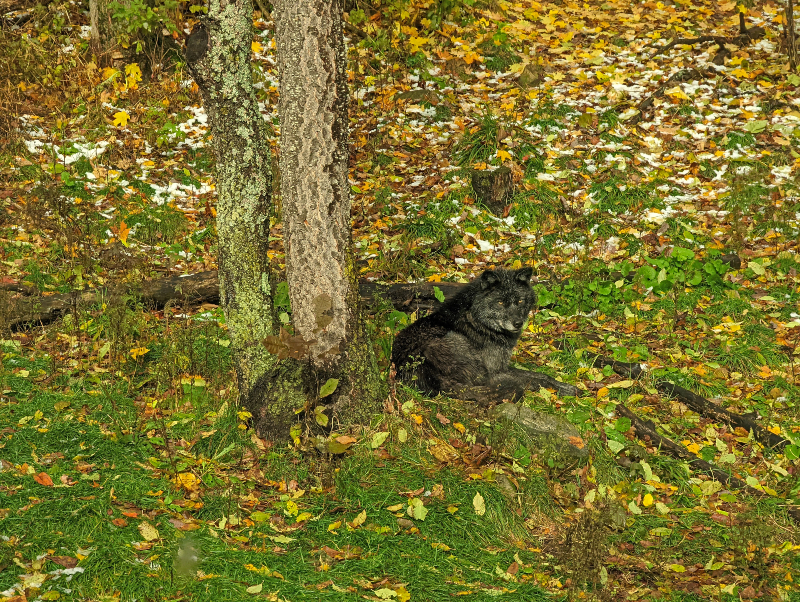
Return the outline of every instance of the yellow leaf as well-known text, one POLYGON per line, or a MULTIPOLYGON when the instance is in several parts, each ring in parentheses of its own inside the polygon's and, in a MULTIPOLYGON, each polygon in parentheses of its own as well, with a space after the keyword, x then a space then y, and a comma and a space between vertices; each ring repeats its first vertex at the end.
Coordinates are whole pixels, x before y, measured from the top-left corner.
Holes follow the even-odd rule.
POLYGON ((483 57, 472 50, 469 50, 464 57, 464 61, 468 64, 472 64, 474 62, 483 62, 483 57))
POLYGON ((453 427, 458 431, 463 434, 466 430, 463 424, 458 422, 454 423, 453 422, 453 427))
POLYGON ((141 356, 149 352, 149 349, 144 347, 139 347, 141 348, 135 348, 130 350, 130 354, 133 359, 136 359, 141 356))
POLYGON ((367 515, 366 510, 362 510, 353 520, 350 524, 353 527, 357 527, 361 525, 366 521, 367 515))
POLYGON ((497 153, 497 157, 501 159, 503 161, 510 161, 511 159, 511 155, 505 150, 498 150, 497 153))
POLYGON ((649 493, 644 496, 644 497, 642 502, 645 507, 647 507, 651 506, 654 502, 653 496, 649 493))
POLYGON ((686 567, 682 565, 676 564, 672 564, 668 566, 672 571, 681 573, 686 571, 686 567))
POLYGON ((263 584, 257 584, 246 588, 246 592, 252 594, 256 594, 261 592, 263 588, 263 584))
POLYGON ((286 504, 286 513, 291 516, 296 516, 298 513, 298 508, 297 504, 293 501, 289 500, 286 504))
POLYGON ((309 512, 301 512, 296 518, 296 522, 298 523, 306 521, 313 517, 313 514, 309 512))
POLYGON ((157 530, 154 526, 147 522, 145 521, 138 524, 138 529, 143 538, 147 541, 153 541, 159 538, 159 534, 157 530))
POLYGON ((695 454, 699 453, 700 449, 700 448, 699 444, 695 443, 690 443, 692 444, 687 445, 687 449, 691 452, 695 454))
POLYGON ((608 385, 608 389, 625 388, 631 388, 635 383, 631 380, 624 380, 620 381, 608 385))
POLYGON ((730 73, 736 77, 747 78, 749 77, 749 73, 740 67, 739 66, 730 73))
POLYGON ((196 490, 198 485, 199 479, 192 473, 187 472, 185 473, 180 473, 176 476, 175 481, 177 485, 182 487, 188 491, 196 490))
POLYGON ((125 72, 127 76, 126 80, 126 84, 128 88, 135 89, 138 82, 142 81, 142 74, 140 68, 137 63, 132 63, 125 66, 125 72))
POLYGON ((409 40, 409 44, 411 52, 415 52, 419 51, 421 46, 426 44, 431 41, 429 38, 425 38, 413 36, 409 40))
POLYGON ((780 426, 776 425, 768 427, 769 431, 776 435, 780 435, 781 431, 780 426))
POLYGON ((119 127, 126 127, 127 123, 130 118, 129 114, 124 111, 117 111, 114 115, 113 125, 119 127))
POLYGON ((438 550, 447 551, 451 550, 451 548, 445 544, 437 542, 433 542, 432 544, 431 542, 431 547, 438 550))
POLYGON ((340 520, 329 524, 328 529, 327 527, 328 532, 333 532, 341 527, 342 523, 342 521, 340 520))
POLYGON ((107 80, 114 77, 120 73, 117 69, 110 67, 105 67, 102 72, 102 76, 104 80, 107 80))
POLYGON ((480 493, 476 493, 475 497, 473 499, 473 506, 477 515, 482 516, 486 513, 485 501, 483 497, 480 493))
POLYGON ((677 99, 685 100, 689 100, 689 98, 680 86, 678 85, 666 91, 665 90, 665 94, 677 99))
POLYGON ((263 47, 261 43, 257 41, 253 41, 251 45, 252 52, 257 54, 260 53, 263 49, 263 47))
POLYGON ((605 397, 609 395, 609 391, 608 387, 603 387, 597 391, 597 398, 600 399, 605 397))
POLYGON ((400 602, 408 602, 412 596, 410 594, 404 587, 400 586, 395 589, 397 596, 397 600, 400 602))

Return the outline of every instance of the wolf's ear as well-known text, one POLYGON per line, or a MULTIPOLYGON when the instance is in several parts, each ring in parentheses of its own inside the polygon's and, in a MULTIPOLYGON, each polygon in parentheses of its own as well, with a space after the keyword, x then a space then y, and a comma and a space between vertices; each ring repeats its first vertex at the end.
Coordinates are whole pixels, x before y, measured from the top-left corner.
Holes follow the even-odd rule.
POLYGON ((481 289, 485 290, 499 283, 499 279, 497 275, 492 270, 486 270, 481 276, 481 289))
POLYGON ((529 285, 533 272, 532 267, 525 267, 516 271, 516 279, 526 285, 529 285))

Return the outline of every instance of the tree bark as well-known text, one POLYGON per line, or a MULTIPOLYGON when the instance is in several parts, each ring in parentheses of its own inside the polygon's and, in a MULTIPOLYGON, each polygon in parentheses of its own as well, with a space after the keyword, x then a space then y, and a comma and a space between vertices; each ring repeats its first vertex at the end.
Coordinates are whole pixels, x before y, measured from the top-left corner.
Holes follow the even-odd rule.
POLYGON ((358 286, 351 240, 348 170, 348 94, 341 0, 281 0, 274 4, 278 66, 281 78, 280 89, 281 150, 280 157, 281 193, 285 238, 287 273, 295 334, 309 343, 309 354, 302 362, 306 393, 316 399, 320 386, 330 378, 339 379, 334 395, 325 398, 325 403, 338 420, 356 422, 368 418, 382 395, 383 388, 370 342, 360 315, 358 286))
POLYGON ((90 38, 92 50, 102 63, 106 63, 106 56, 112 50, 114 43, 114 29, 108 5, 110 0, 89 0, 89 11, 91 31, 90 38))
MULTIPOLYGON (((248 406, 260 384, 278 363, 277 358, 268 353, 262 342, 273 330, 273 281, 267 254, 271 206, 270 150, 265 127, 254 91, 250 66, 252 35, 252 2, 248 0, 212 0, 202 24, 198 25, 187 40, 186 61, 201 91, 213 135, 212 141, 217 163, 217 225, 219 245, 219 268, 220 298, 231 337, 235 371, 240 402, 248 406)), ((293 406, 271 407, 265 408, 261 422, 261 434, 287 436, 293 406), (285 417, 277 422, 270 419, 273 415, 285 417)))
POLYGON ((794 24, 794 4, 793 0, 787 0, 787 4, 784 10, 784 26, 785 38, 790 69, 794 72, 797 68, 797 55, 796 38, 794 24))

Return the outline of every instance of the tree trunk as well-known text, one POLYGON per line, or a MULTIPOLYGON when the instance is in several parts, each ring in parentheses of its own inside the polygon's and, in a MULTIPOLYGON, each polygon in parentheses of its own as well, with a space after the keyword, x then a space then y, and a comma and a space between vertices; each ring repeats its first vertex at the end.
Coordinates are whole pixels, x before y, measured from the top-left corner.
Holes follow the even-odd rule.
POLYGON ((787 5, 784 14, 784 30, 786 38, 787 56, 788 54, 789 64, 791 71, 796 71, 797 65, 797 55, 796 40, 794 18, 794 5, 793 0, 787 0, 787 5))
MULTIPOLYGON (((277 358, 269 353, 261 342, 273 332, 272 279, 267 255, 271 205, 270 147, 254 91, 250 67, 252 35, 252 4, 250 0, 213 0, 203 24, 198 25, 187 40, 186 60, 201 91, 213 134, 212 141, 217 163, 217 225, 219 244, 219 268, 220 296, 231 338, 234 363, 240 401, 248 408, 259 387, 278 364, 277 358)), ((263 433, 287 436, 293 411, 302 400, 295 399, 293 404, 264 408, 260 419, 263 433), (275 416, 283 416, 280 421, 271 420, 275 416)))
POLYGON ((217 171, 220 298, 231 336, 240 402, 252 413, 258 434, 271 439, 285 439, 299 411, 314 409, 320 398, 320 386, 332 377, 340 381, 333 394, 325 397, 330 412, 350 422, 367 418, 383 391, 372 348, 359 317, 358 294, 350 237, 347 131, 347 89, 340 3, 321 0, 288 0, 277 11, 277 37, 281 72, 282 174, 281 185, 285 222, 288 274, 295 335, 283 348, 284 338, 270 346, 279 355, 270 355, 263 343, 275 330, 272 309, 273 281, 267 256, 271 202, 269 147, 253 89, 250 64, 252 4, 250 0, 212 0, 207 15, 186 40, 186 60, 202 93, 213 135, 217 171))
POLYGON ((89 0, 89 11, 91 31, 91 44, 92 50, 101 62, 105 63, 105 57, 111 50, 114 42, 113 25, 108 5, 110 0, 89 0))
POLYGON ((295 334, 307 342, 309 351, 302 363, 307 392, 315 399, 320 387, 331 377, 339 380, 335 393, 324 400, 336 419, 351 422, 366 419, 375 408, 383 390, 372 348, 360 316, 359 293, 351 240, 348 170, 348 94, 341 0, 281 0, 274 4, 280 87, 281 150, 280 155, 281 193, 285 237, 287 273, 295 334))

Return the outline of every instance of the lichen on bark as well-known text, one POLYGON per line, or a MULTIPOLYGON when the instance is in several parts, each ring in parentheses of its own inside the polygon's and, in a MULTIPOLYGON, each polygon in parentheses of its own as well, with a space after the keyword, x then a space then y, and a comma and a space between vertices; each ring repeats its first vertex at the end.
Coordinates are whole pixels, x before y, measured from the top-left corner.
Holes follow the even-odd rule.
POLYGON ((213 134, 212 142, 217 164, 217 228, 219 240, 219 257, 220 296, 231 338, 240 399, 248 400, 258 380, 275 366, 277 359, 266 351, 260 341, 273 332, 270 264, 267 256, 271 203, 270 149, 264 121, 260 113, 252 81, 250 61, 252 34, 252 4, 248 1, 241 2, 213 0, 209 5, 208 15, 187 40, 187 58, 190 69, 201 91, 213 134))

